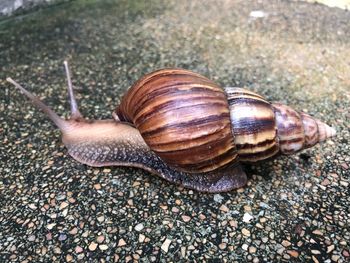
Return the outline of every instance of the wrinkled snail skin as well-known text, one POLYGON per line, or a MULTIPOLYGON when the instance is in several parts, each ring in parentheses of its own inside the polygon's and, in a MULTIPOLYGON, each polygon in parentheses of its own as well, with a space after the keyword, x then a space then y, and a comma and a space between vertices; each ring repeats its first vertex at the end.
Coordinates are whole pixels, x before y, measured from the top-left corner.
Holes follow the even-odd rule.
POLYGON ((240 88, 227 87, 222 89, 213 82, 198 74, 182 69, 164 69, 153 72, 144 76, 129 89, 112 115, 114 119, 104 120, 86 120, 80 113, 74 95, 67 63, 65 62, 71 108, 71 117, 67 120, 61 118, 40 100, 11 79, 6 79, 20 90, 55 123, 62 133, 62 141, 67 148, 70 155, 79 162, 95 167, 110 166, 127 166, 141 168, 159 176, 170 182, 204 192, 223 192, 244 186, 248 180, 239 163, 261 161, 280 154, 291 154, 310 147, 335 135, 335 130, 327 125, 302 112, 298 112, 287 106, 279 103, 270 103, 256 93, 240 88))

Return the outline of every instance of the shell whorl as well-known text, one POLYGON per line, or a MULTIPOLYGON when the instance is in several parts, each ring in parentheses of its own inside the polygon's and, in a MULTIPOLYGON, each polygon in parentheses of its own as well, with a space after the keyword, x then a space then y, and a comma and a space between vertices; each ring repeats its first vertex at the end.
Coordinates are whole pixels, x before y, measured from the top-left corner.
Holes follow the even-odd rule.
POLYGON ((206 78, 190 71, 179 69, 162 69, 146 75, 133 85, 124 96, 116 112, 120 120, 133 123, 140 132, 148 146, 162 159, 168 164, 180 170, 191 172, 202 172, 211 171, 224 166, 235 161, 237 154, 232 133, 228 103, 224 91, 213 82, 206 78))
POLYGON ((334 136, 336 132, 333 128, 322 122, 305 113, 296 111, 290 107, 279 103, 275 103, 271 105, 273 105, 275 113, 278 130, 278 134, 280 147, 280 152, 287 155, 292 154, 306 148, 312 147, 316 144, 334 136))
POLYGON ((225 87, 225 91, 227 95, 229 105, 232 128, 235 138, 235 142, 239 156, 240 161, 253 162, 260 161, 278 154, 279 148, 274 111, 272 105, 259 95, 255 93, 242 88, 225 87))

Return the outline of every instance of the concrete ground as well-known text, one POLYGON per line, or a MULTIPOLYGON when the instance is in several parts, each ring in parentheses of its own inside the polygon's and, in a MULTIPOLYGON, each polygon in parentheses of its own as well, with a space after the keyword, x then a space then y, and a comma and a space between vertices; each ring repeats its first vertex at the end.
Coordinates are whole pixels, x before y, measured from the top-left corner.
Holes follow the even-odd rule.
POLYGON ((4 21, 0 25, 0 261, 37 262, 81 261, 104 262, 118 261, 165 262, 346 262, 350 260, 350 112, 350 12, 317 4, 291 1, 157 1, 86 1, 80 0, 4 21), (146 73, 162 67, 181 67, 201 73, 223 86, 232 85, 246 87, 274 101, 280 101, 311 114, 336 128, 338 133, 336 138, 297 155, 277 159, 246 168, 249 178, 247 186, 241 189, 222 194, 204 194, 173 185, 142 170, 116 167, 92 168, 78 163, 69 157, 54 126, 4 79, 9 76, 17 80, 40 97, 61 115, 67 115, 66 82, 62 63, 65 58, 69 60, 82 112, 91 118, 108 118, 123 94, 133 82, 146 73))

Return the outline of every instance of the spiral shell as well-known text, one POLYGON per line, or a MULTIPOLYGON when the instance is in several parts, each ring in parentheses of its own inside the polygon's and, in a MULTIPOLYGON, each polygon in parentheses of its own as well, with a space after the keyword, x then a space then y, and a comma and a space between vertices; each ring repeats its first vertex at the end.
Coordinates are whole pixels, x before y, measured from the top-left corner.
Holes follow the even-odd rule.
POLYGON ((115 113, 120 120, 132 123, 139 131, 148 146, 167 164, 182 171, 199 173, 211 171, 239 161, 244 162, 257 162, 281 154, 288 155, 309 147, 334 135, 336 130, 304 113, 300 113, 285 105, 278 103, 270 103, 261 96, 251 91, 242 88, 228 87, 222 89, 213 82, 206 78, 190 71, 179 69, 162 69, 146 75, 134 84, 125 95, 115 113))
POLYGON ((237 156, 231 126, 229 107, 224 91, 213 82, 206 78, 190 71, 179 69, 163 69, 146 75, 133 85, 124 96, 121 103, 116 112, 120 120, 132 122, 140 132, 148 146, 169 165, 188 172, 205 172, 214 170, 234 161, 237 156))

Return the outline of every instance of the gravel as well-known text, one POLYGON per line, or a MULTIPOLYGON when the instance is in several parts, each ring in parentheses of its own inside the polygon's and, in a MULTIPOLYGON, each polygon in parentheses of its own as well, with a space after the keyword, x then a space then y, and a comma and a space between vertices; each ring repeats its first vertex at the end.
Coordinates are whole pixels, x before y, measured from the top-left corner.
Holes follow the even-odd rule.
POLYGON ((159 262, 180 261, 219 262, 348 262, 350 258, 350 188, 350 124, 350 37, 350 12, 317 4, 290 1, 223 1, 219 3, 181 0, 169 2, 151 1, 88 1, 78 0, 59 6, 3 21, 0 25, 0 206, 0 262, 6 262, 111 261, 130 262, 134 261, 159 262), (91 118, 108 118, 127 88, 142 75, 158 68, 174 66, 193 70, 207 76, 221 85, 246 87, 274 101, 280 101, 316 116, 337 129, 337 138, 293 156, 283 157, 245 168, 249 177, 247 187, 226 193, 204 194, 173 185, 142 170, 116 167, 92 168, 78 163, 68 156, 58 132, 50 122, 4 80, 10 76, 38 95, 60 115, 66 116, 67 108, 63 59, 69 60, 82 114, 91 118))

